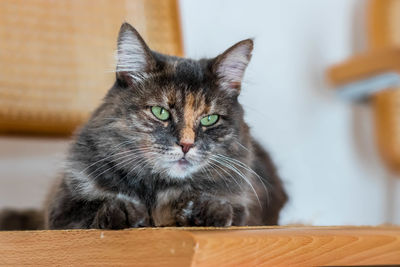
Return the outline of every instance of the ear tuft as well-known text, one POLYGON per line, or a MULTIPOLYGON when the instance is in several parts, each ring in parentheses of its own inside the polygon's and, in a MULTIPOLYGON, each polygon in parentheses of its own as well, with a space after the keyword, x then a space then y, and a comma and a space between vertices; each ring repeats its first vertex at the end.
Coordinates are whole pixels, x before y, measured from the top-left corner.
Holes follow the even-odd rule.
POLYGON ((223 53, 217 57, 213 66, 213 71, 217 76, 219 84, 222 89, 234 94, 239 94, 242 80, 246 69, 250 61, 252 55, 253 45, 253 39, 247 39, 237 43, 228 49, 223 53))
POLYGON ((146 72, 150 71, 155 64, 151 51, 146 44, 138 32, 128 23, 124 23, 121 27, 119 33, 118 39, 117 58, 117 64, 116 71, 118 77, 125 77, 129 76, 132 77, 139 76, 146 72))

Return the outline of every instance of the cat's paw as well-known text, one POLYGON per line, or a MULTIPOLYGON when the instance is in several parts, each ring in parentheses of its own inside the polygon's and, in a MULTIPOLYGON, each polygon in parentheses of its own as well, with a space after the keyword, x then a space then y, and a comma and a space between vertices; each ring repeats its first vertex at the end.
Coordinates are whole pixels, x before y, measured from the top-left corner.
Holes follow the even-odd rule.
POLYGON ((184 198, 179 201, 177 206, 176 219, 177 225, 182 226, 211 226, 220 227, 231 226, 233 221, 234 215, 234 211, 232 205, 228 201, 215 198, 209 198, 202 196, 204 197, 184 198))
POLYGON ((117 199, 109 200, 104 202, 101 206, 97 212, 92 225, 92 228, 105 229, 117 229, 132 228, 149 226, 149 217, 145 206, 141 204, 137 204, 130 202, 117 199))

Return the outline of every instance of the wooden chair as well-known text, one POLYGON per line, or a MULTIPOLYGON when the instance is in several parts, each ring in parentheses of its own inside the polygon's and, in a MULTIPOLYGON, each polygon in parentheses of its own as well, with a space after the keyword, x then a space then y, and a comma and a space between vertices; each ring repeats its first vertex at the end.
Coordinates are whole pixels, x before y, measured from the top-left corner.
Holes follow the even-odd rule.
POLYGON ((374 111, 375 129, 376 138, 380 153, 389 168, 395 172, 400 173, 400 18, 400 0, 374 0, 370 2, 368 18, 368 34, 369 51, 365 53, 355 56, 333 67, 328 71, 328 75, 333 84, 338 87, 341 94, 347 97, 354 98, 370 97, 372 106, 374 111))
POLYGON ((182 55, 182 45, 178 14, 177 0, 123 0, 103 1, 81 0, 62 1, 40 0, 35 1, 13 0, 1 0, 0 5, 0 134, 18 133, 44 135, 69 135, 88 118, 90 113, 98 104, 115 79, 114 68, 114 54, 119 26, 125 21, 132 23, 155 50, 174 55, 182 55))

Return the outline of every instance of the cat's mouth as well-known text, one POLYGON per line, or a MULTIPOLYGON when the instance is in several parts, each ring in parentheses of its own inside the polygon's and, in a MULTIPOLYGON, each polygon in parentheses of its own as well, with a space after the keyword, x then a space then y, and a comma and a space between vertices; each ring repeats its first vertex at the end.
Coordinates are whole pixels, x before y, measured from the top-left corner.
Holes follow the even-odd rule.
POLYGON ((183 166, 191 165, 191 163, 185 158, 181 158, 181 159, 177 161, 178 165, 183 166))
POLYGON ((174 161, 170 167, 167 169, 169 170, 168 172, 170 175, 170 177, 179 178, 181 179, 186 177, 192 173, 194 165, 189 160, 184 157, 183 157, 178 160, 174 161))
POLYGON ((167 173, 170 178, 175 178, 182 179, 186 178, 201 169, 205 162, 204 160, 200 160, 198 155, 193 151, 185 154, 179 151, 181 153, 169 154, 170 158, 164 158, 160 165, 161 169, 167 173))

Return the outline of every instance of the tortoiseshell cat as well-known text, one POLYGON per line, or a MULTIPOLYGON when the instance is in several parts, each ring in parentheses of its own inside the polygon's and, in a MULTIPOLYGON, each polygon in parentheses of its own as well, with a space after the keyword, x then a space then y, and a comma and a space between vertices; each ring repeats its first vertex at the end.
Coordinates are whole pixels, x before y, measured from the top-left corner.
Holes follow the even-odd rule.
POLYGON ((243 119, 243 110, 238 101, 242 78, 251 57, 254 42, 250 39, 239 42, 214 59, 193 60, 163 55, 150 50, 136 30, 126 23, 121 26, 118 42, 117 80, 89 121, 80 131, 69 153, 68 166, 50 197, 46 217, 47 229, 90 228, 118 229, 132 227, 157 226, 219 226, 242 225, 266 225, 277 224, 279 212, 286 201, 287 197, 268 154, 250 135, 248 127, 243 119))

